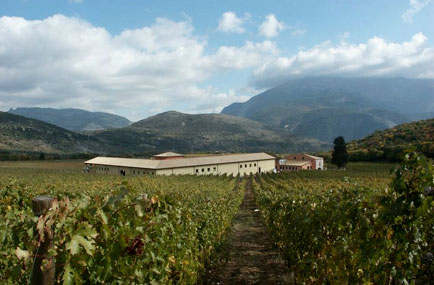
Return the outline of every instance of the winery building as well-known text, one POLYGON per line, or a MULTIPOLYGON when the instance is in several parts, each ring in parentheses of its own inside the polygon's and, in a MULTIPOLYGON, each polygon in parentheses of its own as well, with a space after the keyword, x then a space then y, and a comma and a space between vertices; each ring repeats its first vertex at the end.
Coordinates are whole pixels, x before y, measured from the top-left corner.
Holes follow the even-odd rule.
POLYGON ((303 154, 295 154, 289 155, 279 161, 277 168, 280 171, 315 170, 324 170, 324 158, 315 156, 302 153, 303 154))
POLYGON ((88 171, 94 173, 99 173, 126 176, 161 175, 221 175, 226 174, 235 176, 239 174, 241 176, 258 173, 271 172, 275 169, 275 157, 264 153, 235 154, 184 158, 183 155, 172 153, 166 153, 155 156, 153 159, 135 159, 127 158, 99 157, 86 161, 85 166, 88 171))

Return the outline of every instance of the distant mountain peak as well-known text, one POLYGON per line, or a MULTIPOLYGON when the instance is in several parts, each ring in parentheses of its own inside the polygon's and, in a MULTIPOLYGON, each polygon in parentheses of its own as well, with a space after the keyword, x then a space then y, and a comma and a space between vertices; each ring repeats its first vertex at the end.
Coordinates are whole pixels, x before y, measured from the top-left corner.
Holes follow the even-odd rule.
POLYGON ((72 131, 86 131, 107 129, 125 127, 131 124, 129 120, 120 116, 103 112, 92 112, 80 109, 71 108, 63 109, 32 107, 18 107, 20 108, 11 109, 7 112, 47 122, 72 131))
POLYGON ((413 118, 424 118, 434 111, 434 80, 426 79, 392 78, 353 78, 331 77, 304 77, 290 80, 253 97, 245 103, 234 103, 224 108, 221 113, 247 118, 285 129, 294 134, 310 137, 330 142, 337 136, 342 135, 349 140, 361 138, 374 131, 409 121, 413 118))

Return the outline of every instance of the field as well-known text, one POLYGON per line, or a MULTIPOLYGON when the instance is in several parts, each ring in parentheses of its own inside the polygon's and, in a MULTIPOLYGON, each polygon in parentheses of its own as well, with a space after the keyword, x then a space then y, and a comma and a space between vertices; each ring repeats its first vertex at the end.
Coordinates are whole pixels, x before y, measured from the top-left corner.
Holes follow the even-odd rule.
MULTIPOLYGON (((0 214, 4 217, 0 222, 0 279, 10 284, 27 283, 30 277, 34 254, 45 237, 54 235, 54 248, 48 253, 56 259, 56 280, 65 284, 96 283, 118 283, 189 284, 201 282, 206 269, 218 261, 219 253, 243 198, 246 181, 229 177, 159 176, 123 177, 82 173, 82 161, 0 162, 0 214), (54 208, 38 219, 31 210, 31 197, 45 193, 57 198, 54 208)), ((425 192, 427 186, 433 186, 432 165, 422 158, 410 156, 402 166, 385 163, 350 163, 345 170, 337 170, 329 166, 329 171, 305 171, 254 176, 251 184, 262 220, 289 268, 294 274, 297 284, 360 284, 404 282, 426 284, 434 272, 432 256, 434 249, 434 205, 432 194, 425 192)), ((48 262, 41 265, 44 271, 55 265, 48 262)))
MULTIPOLYGON (((54 248, 48 253, 56 258, 56 280, 65 284, 96 283, 130 283, 143 284, 194 283, 198 281, 205 268, 213 259, 225 237, 233 216, 237 211, 243 196, 243 188, 235 178, 225 177, 131 177, 126 180, 114 176, 92 175, 82 173, 82 162, 67 161, 63 162, 9 162, 0 164, 0 213, 3 218, 0 224, 0 255, 0 280, 10 284, 27 283, 30 277, 33 260, 32 252, 38 249, 41 241, 48 236, 54 235, 54 248), (37 219, 32 212, 31 198, 40 194, 47 194, 58 198, 51 211, 37 219), (41 237, 38 241, 33 237, 37 234, 41 237)), ((42 264, 43 270, 48 270, 55 265, 48 263, 42 264)))
POLYGON ((339 170, 331 170, 323 172, 295 172, 287 174, 257 176, 254 185, 256 199, 266 224, 289 267, 294 272, 297 282, 303 284, 392 284, 396 282, 424 284, 431 284, 433 280, 433 269, 434 204, 432 194, 427 187, 433 186, 432 162, 427 162, 423 158, 409 156, 407 161, 399 167, 394 179, 390 178, 390 170, 397 166, 390 164, 356 163, 350 164, 345 171, 339 170))

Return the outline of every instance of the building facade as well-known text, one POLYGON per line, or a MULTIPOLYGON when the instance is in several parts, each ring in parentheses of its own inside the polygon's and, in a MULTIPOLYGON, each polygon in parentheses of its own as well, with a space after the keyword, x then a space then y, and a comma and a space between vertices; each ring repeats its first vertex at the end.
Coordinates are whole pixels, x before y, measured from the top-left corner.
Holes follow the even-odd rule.
POLYGON ((278 171, 287 171, 308 170, 324 170, 324 159, 321 157, 314 156, 306 154, 293 154, 287 156, 283 159, 279 160, 277 167, 278 171))
POLYGON ((275 158, 265 153, 252 153, 250 154, 241 154, 198 157, 170 159, 136 159, 124 158, 98 157, 85 162, 85 167, 89 172, 107 174, 126 176, 153 175, 234 175, 238 175, 243 176, 258 173, 272 172, 275 167, 275 158))

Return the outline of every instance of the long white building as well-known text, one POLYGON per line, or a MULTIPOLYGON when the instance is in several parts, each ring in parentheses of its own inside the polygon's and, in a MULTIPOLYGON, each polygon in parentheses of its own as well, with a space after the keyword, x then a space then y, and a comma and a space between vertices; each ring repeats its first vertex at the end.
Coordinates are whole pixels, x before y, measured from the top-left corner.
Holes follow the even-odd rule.
POLYGON ((127 158, 97 157, 85 162, 86 169, 91 172, 125 176, 150 175, 221 175, 225 174, 234 176, 238 175, 243 176, 247 174, 270 172, 275 168, 275 157, 264 153, 250 153, 248 154, 220 155, 216 156, 182 158, 170 159, 174 157, 173 155, 168 159, 161 159, 164 155, 158 155, 158 159, 135 159, 127 158))

